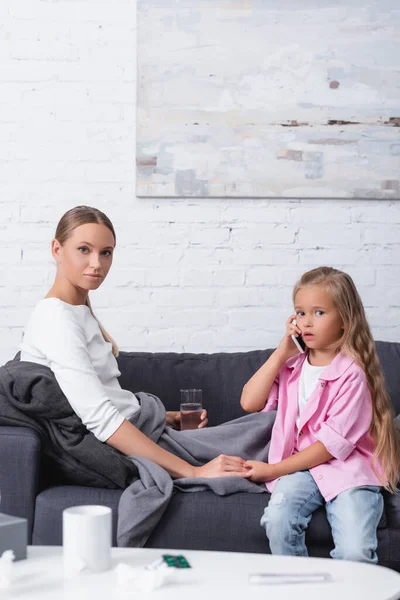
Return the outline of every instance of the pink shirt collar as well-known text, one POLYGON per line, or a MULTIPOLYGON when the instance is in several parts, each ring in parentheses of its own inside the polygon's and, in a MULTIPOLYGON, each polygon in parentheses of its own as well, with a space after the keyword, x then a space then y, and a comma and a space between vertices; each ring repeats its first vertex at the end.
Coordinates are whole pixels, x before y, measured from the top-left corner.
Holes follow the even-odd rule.
MULTIPOLYGON (((325 369, 322 373, 319 379, 329 381, 337 379, 343 375, 350 366, 354 363, 354 359, 347 355, 339 353, 329 365, 325 369)), ((301 368, 308 354, 304 353, 293 357, 286 361, 286 366, 291 369, 296 370, 301 368)))

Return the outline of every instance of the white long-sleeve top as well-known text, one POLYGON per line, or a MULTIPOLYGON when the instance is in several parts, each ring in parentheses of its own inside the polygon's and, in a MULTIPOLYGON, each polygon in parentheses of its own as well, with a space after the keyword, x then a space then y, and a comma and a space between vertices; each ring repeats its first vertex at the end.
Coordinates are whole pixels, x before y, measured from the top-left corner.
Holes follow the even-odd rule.
POLYGON ((104 442, 116 431, 125 419, 129 419, 140 410, 139 402, 133 393, 121 388, 118 379, 120 373, 116 359, 112 352, 112 345, 104 340, 98 324, 86 305, 72 305, 55 298, 49 298, 39 301, 32 313, 24 334, 21 346, 21 360, 32 362, 47 366, 52 370, 59 385, 73 409, 85 425, 100 441, 104 442))

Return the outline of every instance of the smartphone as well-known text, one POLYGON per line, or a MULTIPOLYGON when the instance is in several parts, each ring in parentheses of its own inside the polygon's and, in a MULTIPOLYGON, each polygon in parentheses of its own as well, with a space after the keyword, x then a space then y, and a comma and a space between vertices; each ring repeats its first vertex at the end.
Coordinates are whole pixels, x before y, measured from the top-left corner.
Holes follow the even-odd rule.
MULTIPOLYGON (((296 335, 291 335, 291 337, 293 341, 298 349, 300 353, 305 353, 307 348, 307 347, 301 335, 295 336, 296 335)), ((296 320, 292 320, 292 324, 296 324, 296 320)))

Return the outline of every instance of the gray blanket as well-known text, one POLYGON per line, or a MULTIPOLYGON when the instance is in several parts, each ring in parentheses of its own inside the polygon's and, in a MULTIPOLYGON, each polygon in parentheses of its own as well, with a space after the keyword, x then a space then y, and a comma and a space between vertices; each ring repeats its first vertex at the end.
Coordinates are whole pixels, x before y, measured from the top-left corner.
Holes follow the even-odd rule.
MULTIPOLYGON (((160 446, 193 465, 200 466, 211 460, 220 454, 227 454, 255 460, 267 461, 269 444, 275 413, 259 413, 251 414, 212 428, 189 431, 177 431, 165 425, 165 409, 158 397, 140 392, 141 411, 131 419, 133 424, 160 446)), ((239 492, 260 493, 267 492, 264 484, 256 484, 240 477, 230 477, 191 479, 187 478, 173 480, 163 468, 148 460, 130 457, 138 469, 140 477, 129 486, 122 494, 119 505, 118 528, 117 540, 119 546, 142 547, 157 524, 165 511, 175 488, 185 492, 196 492, 210 490, 219 495, 227 495, 239 492)))
POLYGON ((0 368, 0 426, 28 427, 34 429, 41 438, 41 452, 46 460, 46 479, 54 483, 65 483, 93 487, 125 489, 138 475, 136 467, 127 457, 108 445, 101 442, 83 425, 81 420, 75 413, 59 386, 52 371, 47 367, 38 364, 15 359, 0 368))

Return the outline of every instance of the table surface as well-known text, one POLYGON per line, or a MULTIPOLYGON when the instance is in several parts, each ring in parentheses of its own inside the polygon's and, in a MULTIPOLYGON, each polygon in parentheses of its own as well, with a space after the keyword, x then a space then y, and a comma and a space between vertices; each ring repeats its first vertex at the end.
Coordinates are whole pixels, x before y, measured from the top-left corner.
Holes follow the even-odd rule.
POLYGON ((213 598, 220 594, 228 594, 229 600, 244 600, 261 595, 269 600, 291 598, 313 600, 396 600, 400 598, 400 574, 384 567, 352 562, 328 559, 285 557, 259 554, 176 550, 112 548, 112 569, 101 574, 82 573, 72 578, 63 578, 62 547, 35 547, 28 547, 28 559, 16 562, 13 566, 14 578, 11 588, 6 592, 0 592, 1 599, 24 598, 28 600, 69 599, 117 600, 138 597, 168 600, 183 597, 193 600, 206 600, 211 593, 213 598), (140 569, 164 554, 183 554, 191 565, 191 569, 173 569, 174 580, 161 588, 150 592, 140 591, 132 586, 127 588, 118 583, 115 568, 117 564, 122 563, 140 569), (332 579, 328 582, 300 584, 262 585, 252 585, 247 581, 250 573, 286 573, 329 573, 332 579))

